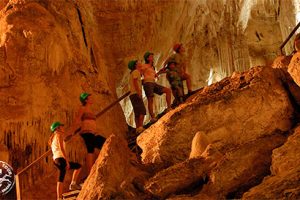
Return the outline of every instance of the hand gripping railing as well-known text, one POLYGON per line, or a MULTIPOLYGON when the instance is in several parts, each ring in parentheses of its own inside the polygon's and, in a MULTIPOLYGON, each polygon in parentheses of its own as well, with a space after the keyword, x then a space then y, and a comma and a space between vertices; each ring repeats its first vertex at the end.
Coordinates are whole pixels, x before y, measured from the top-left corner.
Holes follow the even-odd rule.
POLYGON ((280 49, 282 55, 284 55, 283 51, 282 50, 283 48, 294 34, 300 26, 300 21, 294 28, 284 42, 281 44, 280 49))
MULTIPOLYGON (((37 164, 39 161, 48 156, 51 154, 51 149, 47 151, 38 158, 35 160, 30 164, 24 168, 15 175, 16 186, 16 190, 17 200, 21 200, 21 196, 20 179, 20 175, 27 171, 29 169, 33 166, 37 164)), ((97 116, 95 117, 99 117, 109 110, 119 102, 125 98, 131 93, 129 92, 127 92, 109 105, 101 111, 95 115, 97 116)), ((72 135, 67 139, 69 140, 71 139, 72 135)))

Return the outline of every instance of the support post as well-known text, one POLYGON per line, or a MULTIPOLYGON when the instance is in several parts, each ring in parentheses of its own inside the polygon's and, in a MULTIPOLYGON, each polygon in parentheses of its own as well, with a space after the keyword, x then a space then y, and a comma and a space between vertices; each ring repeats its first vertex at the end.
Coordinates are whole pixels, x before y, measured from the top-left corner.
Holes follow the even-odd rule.
POLYGON ((20 181, 19 183, 20 179, 19 181, 19 175, 17 175, 19 174, 15 175, 15 180, 16 188, 16 192, 17 200, 21 200, 21 194, 20 181))

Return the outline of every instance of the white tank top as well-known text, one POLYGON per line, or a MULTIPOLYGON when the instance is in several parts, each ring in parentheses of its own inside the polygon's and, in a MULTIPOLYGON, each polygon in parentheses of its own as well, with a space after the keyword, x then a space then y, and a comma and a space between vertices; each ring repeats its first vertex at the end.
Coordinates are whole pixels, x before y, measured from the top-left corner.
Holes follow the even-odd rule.
POLYGON ((61 148, 57 135, 56 133, 53 138, 53 140, 51 146, 52 151, 53 155, 53 160, 56 160, 54 159, 62 157, 64 158, 61 148))

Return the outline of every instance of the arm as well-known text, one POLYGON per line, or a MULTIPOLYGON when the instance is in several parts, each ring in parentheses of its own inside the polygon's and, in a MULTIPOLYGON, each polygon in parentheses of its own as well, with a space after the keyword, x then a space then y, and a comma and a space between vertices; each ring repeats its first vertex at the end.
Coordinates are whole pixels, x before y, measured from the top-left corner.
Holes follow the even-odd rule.
POLYGON ((159 76, 161 74, 166 73, 166 67, 164 67, 157 72, 157 76, 159 76))
POLYGON ((75 134, 75 131, 80 128, 81 124, 81 118, 83 114, 83 108, 80 108, 76 115, 74 120, 71 126, 69 132, 68 130, 68 134, 66 134, 66 136, 70 135, 75 134))
POLYGON ((137 94, 140 95, 138 96, 142 98, 142 91, 138 84, 138 78, 135 78, 133 81, 133 83, 134 87, 137 92, 137 94))

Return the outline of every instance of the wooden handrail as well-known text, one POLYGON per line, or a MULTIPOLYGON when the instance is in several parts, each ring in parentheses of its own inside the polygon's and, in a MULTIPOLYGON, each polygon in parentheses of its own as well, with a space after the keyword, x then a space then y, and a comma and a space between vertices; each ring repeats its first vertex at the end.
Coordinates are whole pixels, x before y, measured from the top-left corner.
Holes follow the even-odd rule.
POLYGON ((24 168, 19 172, 16 174, 19 175, 26 171, 32 166, 39 161, 45 157, 46 157, 51 154, 51 149, 49 150, 43 154, 38 158, 30 164, 24 168))
POLYGON ((96 114, 96 118, 100 117, 100 116, 106 112, 119 102, 125 98, 130 94, 130 91, 127 92, 120 97, 105 108, 103 110, 96 114))
MULTIPOLYGON (((26 171, 41 160, 42 159, 46 157, 52 153, 51 149, 49 150, 43 154, 38 158, 31 163, 16 174, 16 188, 17 200, 21 200, 20 180, 20 175, 26 171)), ((125 98, 131 93, 128 91, 115 101, 113 102, 101 111, 95 115, 98 117, 102 115, 110 109, 119 102, 125 98)), ((72 134, 70 138, 66 137, 65 141, 71 140, 72 134)))
POLYGON ((294 28, 284 42, 281 44, 280 49, 282 55, 284 55, 283 51, 282 50, 283 48, 290 39, 294 34, 300 26, 300 21, 294 28))
MULTIPOLYGON (((119 102, 125 98, 130 94, 130 91, 127 92, 120 97, 105 108, 103 110, 96 114, 96 118, 100 117, 102 115, 114 106, 119 102)), ((76 133, 80 132, 81 128, 78 128, 73 135, 69 135, 63 140, 66 142, 72 139, 73 136, 77 134, 76 133)))

